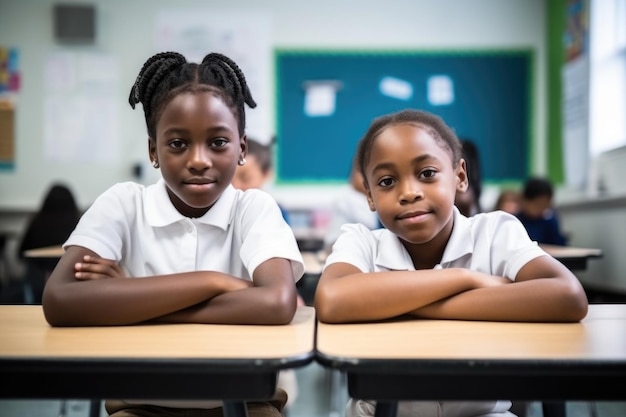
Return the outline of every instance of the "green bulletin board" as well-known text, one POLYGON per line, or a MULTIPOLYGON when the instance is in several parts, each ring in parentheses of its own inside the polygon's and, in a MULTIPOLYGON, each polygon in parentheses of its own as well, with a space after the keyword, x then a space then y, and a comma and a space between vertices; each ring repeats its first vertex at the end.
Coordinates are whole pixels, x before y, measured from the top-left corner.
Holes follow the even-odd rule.
POLYGON ((471 139, 479 148, 483 181, 494 182, 521 181, 527 176, 530 167, 531 129, 532 53, 527 50, 440 52, 321 51, 277 50, 276 57, 277 119, 277 182, 285 184, 345 182, 348 177, 350 162, 359 140, 374 117, 406 108, 418 108, 438 114, 454 129, 459 137, 471 139), (336 90, 333 111, 321 116, 305 111, 311 85, 329 85, 336 90), (433 101, 433 77, 449 81, 454 100, 443 103, 433 101), (392 95, 384 92, 382 80, 398 80, 399 89, 392 95))

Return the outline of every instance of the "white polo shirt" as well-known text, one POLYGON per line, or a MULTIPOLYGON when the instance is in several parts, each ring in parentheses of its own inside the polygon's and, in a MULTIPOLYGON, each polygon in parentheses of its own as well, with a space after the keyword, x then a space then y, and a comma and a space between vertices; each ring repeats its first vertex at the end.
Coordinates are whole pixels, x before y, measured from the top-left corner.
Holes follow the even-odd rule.
POLYGON ((81 218, 77 226, 63 246, 78 245, 92 250, 101 257, 117 261, 129 277, 141 277, 199 270, 217 271, 250 280, 256 267, 270 258, 277 257, 289 259, 295 279, 300 279, 304 272, 304 264, 295 238, 291 229, 284 220, 276 202, 266 191, 256 190, 241 191, 229 186, 211 209, 200 218, 188 218, 178 212, 169 199, 164 181, 160 179, 155 185, 146 186, 132 182, 117 183, 99 196, 81 218))
MULTIPOLYGON (((499 211, 478 214, 469 218, 463 216, 454 206, 454 227, 439 266, 443 268, 461 267, 514 280, 520 269, 531 260, 539 256, 548 254, 530 239, 524 227, 515 216, 499 211)), ((415 270, 411 258, 397 236, 387 229, 370 230, 360 224, 347 224, 342 227, 342 232, 333 246, 332 251, 326 260, 325 267, 332 263, 341 262, 352 264, 363 272, 375 272, 395 270, 415 270)))

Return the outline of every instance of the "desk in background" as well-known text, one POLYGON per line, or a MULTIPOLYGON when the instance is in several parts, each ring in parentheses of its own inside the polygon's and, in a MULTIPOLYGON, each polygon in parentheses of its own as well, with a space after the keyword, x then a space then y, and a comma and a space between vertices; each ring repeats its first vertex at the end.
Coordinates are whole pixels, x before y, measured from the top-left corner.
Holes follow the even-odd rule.
POLYGON ((179 324, 57 328, 50 327, 45 320, 41 306, 0 306, 0 370, 3 380, 12 382, 0 390, 0 398, 134 398, 159 399, 223 399, 227 416, 245 416, 244 400, 267 400, 274 395, 278 372, 282 369, 304 366, 314 359, 315 314, 313 307, 300 307, 291 324, 280 326, 179 324))
POLYGON ((38 248, 24 251, 24 256, 28 259, 53 260, 57 260, 63 255, 64 251, 61 246, 52 246, 48 247, 38 248))
POLYGON ((589 259, 600 258, 604 255, 601 249, 593 248, 585 248, 566 246, 562 246, 541 244, 540 246, 549 254, 564 264, 569 269, 573 271, 578 270, 583 270, 587 269, 587 264, 589 259))
POLYGON ((580 323, 520 323, 438 320, 392 320, 378 323, 358 324, 330 324, 318 323, 317 332, 318 359, 322 365, 347 372, 349 395, 355 398, 378 400, 377 417, 393 415, 398 400, 490 400, 499 399, 543 401, 625 400, 626 394, 626 305, 597 305, 590 305, 587 317, 580 323))
POLYGON ((54 246, 31 249, 27 250, 23 253, 27 266, 24 287, 24 302, 27 304, 41 304, 43 292, 46 282, 64 252, 62 246, 54 246))
MULTIPOLYGON (((589 259, 598 258, 602 258, 602 250, 595 248, 583 248, 566 246, 546 245, 542 244, 541 247, 548 253, 563 263, 571 269, 585 269, 589 259)), ((317 248, 313 251, 303 250, 302 253, 305 264, 306 273, 313 274, 319 274, 324 264, 326 255, 325 251, 317 248)), ((32 259, 57 259, 61 257, 64 252, 61 246, 52 246, 48 247, 28 250, 24 252, 25 257, 32 259)))

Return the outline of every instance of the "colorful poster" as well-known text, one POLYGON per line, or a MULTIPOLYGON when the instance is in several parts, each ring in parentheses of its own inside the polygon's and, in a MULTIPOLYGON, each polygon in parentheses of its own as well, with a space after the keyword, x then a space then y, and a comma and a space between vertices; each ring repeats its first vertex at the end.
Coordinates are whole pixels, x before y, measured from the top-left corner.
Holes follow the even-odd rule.
POLYGON ((20 86, 19 57, 18 49, 0 46, 0 94, 11 93, 19 92, 20 86))
POLYGON ((589 164, 589 116, 589 80, 588 21, 588 3, 584 0, 569 0, 566 9, 566 24, 563 42, 565 61, 562 73, 563 91, 563 146, 565 166, 565 177, 567 185, 573 189, 584 190, 587 185, 587 175, 589 164))
POLYGON ((588 25, 589 27, 587 8, 584 0, 569 0, 567 4, 567 9, 566 24, 564 38, 565 58, 568 63, 575 60, 583 55, 588 53, 588 25))

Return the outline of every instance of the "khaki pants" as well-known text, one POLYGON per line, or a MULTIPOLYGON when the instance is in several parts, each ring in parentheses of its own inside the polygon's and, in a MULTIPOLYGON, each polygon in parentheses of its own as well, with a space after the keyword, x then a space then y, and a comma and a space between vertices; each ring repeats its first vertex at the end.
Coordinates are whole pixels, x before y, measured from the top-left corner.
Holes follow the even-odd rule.
MULTIPOLYGON (((105 408, 110 417, 224 417, 223 408, 204 409, 192 408, 178 408, 162 407, 153 405, 131 404, 117 400, 105 400, 105 408)), ((248 402, 247 407, 248 417, 282 417, 282 411, 287 401, 287 395, 284 390, 278 389, 276 394, 271 400, 263 402, 248 402)))

